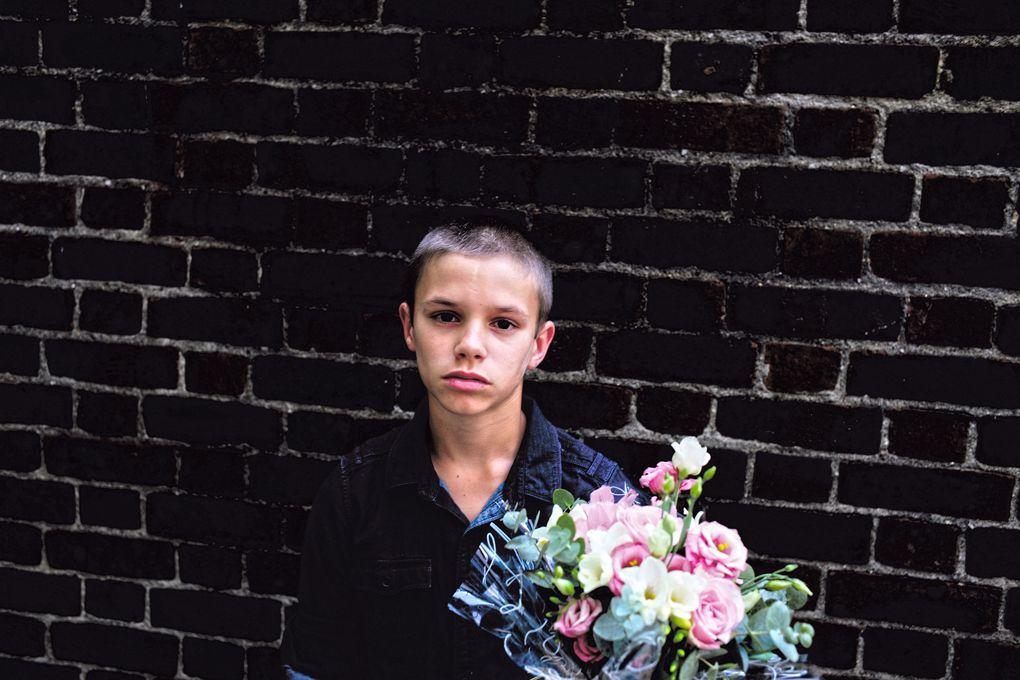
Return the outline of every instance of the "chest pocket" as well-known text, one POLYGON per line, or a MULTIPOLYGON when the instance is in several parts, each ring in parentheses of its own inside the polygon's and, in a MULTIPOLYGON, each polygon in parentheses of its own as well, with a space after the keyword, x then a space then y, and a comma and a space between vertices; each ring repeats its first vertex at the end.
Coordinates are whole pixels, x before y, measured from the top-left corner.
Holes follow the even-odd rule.
POLYGON ((350 574, 350 582, 355 605, 364 623, 363 637, 371 668, 381 679, 402 676, 415 677, 415 670, 427 666, 432 639, 434 599, 432 584, 432 561, 427 558, 401 558, 397 559, 372 559, 353 565, 350 574))

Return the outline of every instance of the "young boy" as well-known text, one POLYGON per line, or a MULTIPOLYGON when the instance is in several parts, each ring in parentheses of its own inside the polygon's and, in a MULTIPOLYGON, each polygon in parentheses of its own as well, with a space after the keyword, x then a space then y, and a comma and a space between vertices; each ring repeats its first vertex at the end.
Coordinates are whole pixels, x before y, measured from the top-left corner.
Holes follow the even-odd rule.
POLYGON ((519 233, 504 228, 447 226, 434 229, 423 238, 410 261, 405 300, 399 307, 405 343, 414 352, 425 391, 412 420, 366 442, 342 458, 320 488, 310 513, 304 540, 298 604, 288 619, 280 656, 292 678, 441 678, 445 680, 528 678, 504 653, 502 640, 448 611, 447 604, 469 570, 471 559, 492 522, 503 515, 503 502, 549 517, 554 489, 562 486, 582 499, 601 485, 637 488, 618 465, 547 421, 535 401, 522 393, 524 374, 542 363, 556 331, 548 317, 553 299, 550 263, 519 233))

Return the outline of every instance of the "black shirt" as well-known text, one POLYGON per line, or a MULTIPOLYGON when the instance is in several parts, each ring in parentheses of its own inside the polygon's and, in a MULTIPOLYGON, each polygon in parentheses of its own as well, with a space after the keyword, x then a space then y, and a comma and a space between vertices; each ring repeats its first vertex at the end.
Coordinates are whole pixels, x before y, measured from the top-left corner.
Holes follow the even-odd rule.
MULTIPOLYGON (((441 484, 431 460, 428 400, 423 397, 410 421, 370 440, 343 457, 322 484, 313 503, 304 538, 298 604, 290 611, 280 650, 282 663, 317 680, 348 678, 522 679, 529 677, 506 656, 500 639, 452 613, 447 606, 466 573, 472 557, 489 530, 488 523, 470 523, 441 484)), ((552 510, 552 492, 561 486, 582 499, 602 485, 636 489, 619 465, 547 421, 533 399, 523 394, 521 406, 527 417, 526 432, 501 492, 511 506, 527 509, 529 518, 541 510, 543 522, 552 510)), ((647 492, 638 488, 641 503, 649 503, 647 492)))

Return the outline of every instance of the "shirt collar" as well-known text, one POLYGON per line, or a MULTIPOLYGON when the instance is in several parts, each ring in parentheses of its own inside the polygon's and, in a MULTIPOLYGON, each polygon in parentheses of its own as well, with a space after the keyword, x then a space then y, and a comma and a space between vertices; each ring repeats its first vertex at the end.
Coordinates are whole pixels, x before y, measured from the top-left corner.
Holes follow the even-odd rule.
MULTIPOLYGON (((557 430, 544 416, 534 399, 522 394, 522 409, 527 417, 527 427, 504 487, 504 494, 507 499, 523 505, 523 495, 529 495, 551 503, 553 491, 562 484, 561 447, 557 430)), ((439 485, 438 476, 431 462, 428 399, 427 395, 419 401, 413 417, 393 443, 388 456, 386 478, 388 487, 416 484, 423 493, 433 493, 439 485)))

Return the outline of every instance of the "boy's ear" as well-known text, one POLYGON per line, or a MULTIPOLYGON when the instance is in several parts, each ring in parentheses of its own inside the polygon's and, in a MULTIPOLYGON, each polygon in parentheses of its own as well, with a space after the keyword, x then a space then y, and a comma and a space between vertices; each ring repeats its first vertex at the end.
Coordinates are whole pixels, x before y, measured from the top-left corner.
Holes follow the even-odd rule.
POLYGON ((540 329, 535 339, 535 350, 528 364, 528 370, 534 369, 543 361, 555 334, 555 326, 553 322, 547 320, 540 329))
POLYGON ((411 323, 409 306, 406 302, 402 302, 398 308, 398 313, 400 317, 402 325, 403 337, 406 345, 411 352, 416 352, 413 335, 413 326, 411 323))

